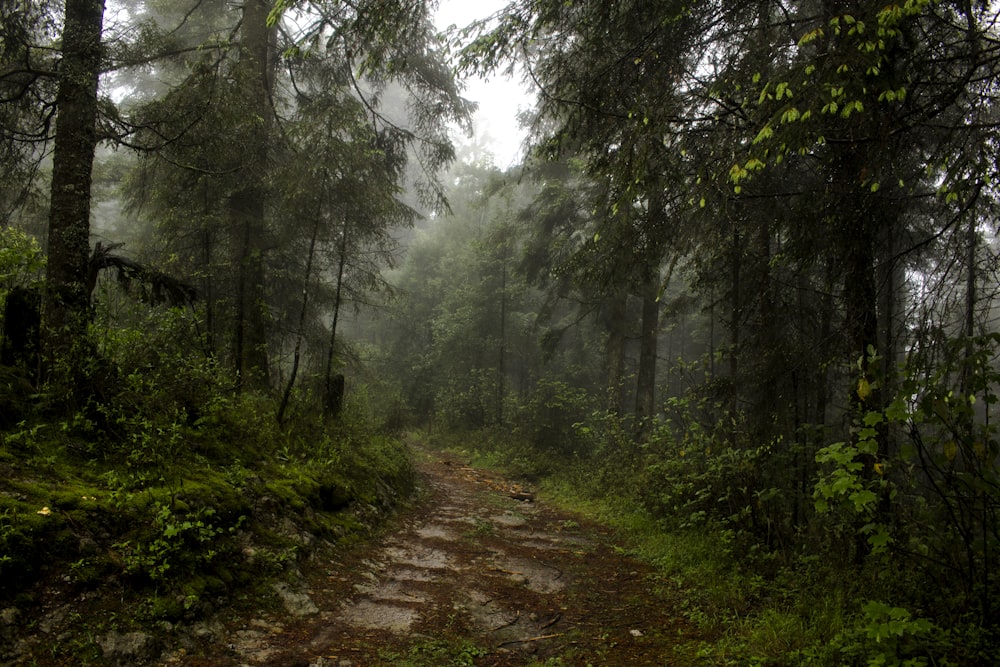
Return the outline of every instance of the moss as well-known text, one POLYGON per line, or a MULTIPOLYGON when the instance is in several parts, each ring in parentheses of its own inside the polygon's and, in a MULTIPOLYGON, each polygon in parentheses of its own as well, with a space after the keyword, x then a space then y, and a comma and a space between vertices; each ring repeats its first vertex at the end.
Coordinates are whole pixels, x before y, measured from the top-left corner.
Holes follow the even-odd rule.
POLYGON ((17 593, 23 586, 35 580, 42 564, 54 556, 60 557, 65 549, 67 539, 64 533, 64 519, 50 508, 34 502, 21 501, 7 497, 0 497, 0 595, 6 596, 17 593))
POLYGON ((265 488, 268 493, 276 498, 282 506, 298 512, 305 510, 308 506, 307 499, 307 495, 302 493, 303 484, 301 480, 283 478, 269 481, 265 483, 265 488))
POLYGON ((186 611, 183 598, 179 596, 167 595, 154 597, 150 602, 148 614, 152 620, 161 620, 174 622, 182 619, 186 611))
POLYGON ((251 511, 250 504, 240 489, 234 488, 222 473, 214 471, 200 471, 184 482, 171 498, 178 511, 194 511, 200 508, 211 507, 220 521, 231 525, 251 511))
MULTIPOLYGON (((254 590, 268 591, 269 579, 327 543, 351 545, 369 535, 387 508, 412 487, 412 470, 403 445, 354 428, 302 420, 283 433, 275 429, 267 398, 224 399, 200 412, 199 420, 177 425, 164 413, 144 419, 136 409, 109 411, 107 415, 129 418, 122 428, 141 429, 141 439, 130 440, 127 433, 113 433, 81 418, 59 423, 17 426, 19 436, 0 440, 0 598, 21 608, 27 617, 49 602, 53 592, 79 594, 95 609, 112 609, 127 627, 149 627, 160 621, 186 622, 244 598, 247 604, 260 604, 254 590), (162 426, 168 441, 160 442, 157 430, 162 426), (148 453, 159 458, 152 462, 142 458, 148 453)), ((64 644, 68 665, 83 654, 69 638, 64 644)), ((87 623, 71 629, 82 637, 87 623)))

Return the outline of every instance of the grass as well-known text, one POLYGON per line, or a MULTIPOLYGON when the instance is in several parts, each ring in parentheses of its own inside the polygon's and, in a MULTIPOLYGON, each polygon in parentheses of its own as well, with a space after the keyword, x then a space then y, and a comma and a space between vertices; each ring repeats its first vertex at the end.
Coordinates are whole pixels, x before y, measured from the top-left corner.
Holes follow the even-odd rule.
POLYGON ((560 467, 547 458, 539 467, 547 472, 538 476, 523 448, 490 447, 488 438, 474 440, 488 444, 477 450, 446 442, 439 445, 460 456, 469 457, 475 466, 501 470, 515 477, 533 477, 537 482, 540 499, 597 521, 616 530, 623 552, 654 567, 650 585, 676 605, 677 612, 701 630, 710 640, 678 640, 691 643, 680 650, 697 655, 700 662, 707 665, 797 665, 799 652, 812 646, 824 646, 857 622, 848 612, 854 590, 837 579, 839 573, 812 566, 785 570, 775 579, 766 579, 738 563, 725 532, 706 525, 683 529, 669 529, 625 493, 600 489, 585 480, 594 479, 593 470, 577 470, 571 465, 560 467))
POLYGON ((416 643, 404 651, 385 651, 381 657, 387 664, 396 667, 472 667, 476 664, 476 659, 488 655, 489 651, 469 640, 463 639, 429 639, 425 641, 416 643))

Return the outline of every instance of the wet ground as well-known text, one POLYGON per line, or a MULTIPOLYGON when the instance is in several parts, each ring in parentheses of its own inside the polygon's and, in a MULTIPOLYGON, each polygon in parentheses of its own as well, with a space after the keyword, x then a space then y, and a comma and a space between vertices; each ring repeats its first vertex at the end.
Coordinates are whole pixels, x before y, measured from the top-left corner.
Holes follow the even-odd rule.
POLYGON ((174 658, 185 664, 338 667, 385 665, 690 665, 695 632, 676 612, 677 605, 649 568, 625 555, 608 530, 538 501, 530 490, 441 454, 422 454, 419 469, 426 491, 424 499, 399 519, 396 526, 378 541, 331 561, 314 563, 299 585, 276 589, 283 611, 229 629, 213 656, 174 658))

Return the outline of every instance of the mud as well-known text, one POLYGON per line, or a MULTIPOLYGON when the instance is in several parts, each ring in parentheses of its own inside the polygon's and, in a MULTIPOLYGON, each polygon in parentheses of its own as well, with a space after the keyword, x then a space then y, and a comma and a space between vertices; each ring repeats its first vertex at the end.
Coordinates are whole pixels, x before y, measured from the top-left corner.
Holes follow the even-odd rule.
POLYGON ((194 665, 353 667, 377 665, 533 665, 696 665, 681 647, 690 647, 696 632, 681 619, 667 589, 647 567, 623 555, 609 530, 535 500, 530 490, 456 460, 424 453, 419 467, 426 493, 423 501, 399 519, 397 526, 380 540, 335 561, 314 563, 304 574, 302 590, 283 591, 283 599, 297 601, 280 617, 255 620, 243 628, 230 628, 230 640, 201 656, 177 656, 177 662, 194 665))

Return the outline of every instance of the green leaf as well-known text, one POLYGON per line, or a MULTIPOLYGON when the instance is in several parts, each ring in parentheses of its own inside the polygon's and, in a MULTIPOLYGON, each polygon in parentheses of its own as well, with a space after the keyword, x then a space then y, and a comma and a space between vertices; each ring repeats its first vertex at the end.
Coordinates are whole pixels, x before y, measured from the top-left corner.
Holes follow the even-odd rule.
POLYGON ((854 492, 849 496, 851 501, 853 502, 857 511, 860 512, 873 504, 877 501, 877 495, 871 491, 866 489, 862 489, 854 492))
POLYGON ((801 115, 799 111, 795 107, 791 107, 785 111, 782 115, 781 122, 784 124, 788 123, 793 122, 799 119, 801 115))
POLYGON ((884 422, 885 420, 883 413, 872 411, 866 413, 863 419, 863 423, 867 426, 875 426, 884 422))
POLYGON ((762 128, 755 138, 752 143, 757 144, 761 142, 771 138, 774 132, 772 127, 769 122, 762 128))
POLYGON ((863 401, 867 400, 867 398, 871 395, 872 391, 871 385, 867 378, 861 377, 858 382, 857 391, 858 397, 863 401))
POLYGON ((852 488, 853 488, 855 483, 854 478, 850 476, 843 475, 836 478, 830 486, 831 493, 834 495, 840 495, 844 494, 852 488))

